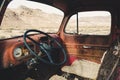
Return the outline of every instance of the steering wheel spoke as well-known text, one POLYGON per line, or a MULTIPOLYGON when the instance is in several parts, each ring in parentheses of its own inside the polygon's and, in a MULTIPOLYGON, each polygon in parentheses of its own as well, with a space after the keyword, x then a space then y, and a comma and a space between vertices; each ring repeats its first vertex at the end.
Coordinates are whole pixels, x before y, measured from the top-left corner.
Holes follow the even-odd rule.
POLYGON ((41 45, 40 48, 41 49, 42 49, 47 56, 50 62, 53 63, 52 57, 51 57, 49 52, 44 48, 45 47, 41 45))

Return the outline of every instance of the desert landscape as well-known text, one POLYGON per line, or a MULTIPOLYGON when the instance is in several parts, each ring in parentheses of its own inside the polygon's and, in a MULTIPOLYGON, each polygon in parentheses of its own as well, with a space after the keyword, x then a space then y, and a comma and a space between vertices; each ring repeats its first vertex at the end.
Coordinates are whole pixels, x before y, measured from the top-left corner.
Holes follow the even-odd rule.
POLYGON ((9 8, 6 10, 2 23, 0 28, 0 32, 3 33, 3 32, 9 35, 0 34, 0 37, 3 38, 7 38, 16 36, 23 35, 24 32, 29 29, 37 29, 47 32, 57 32, 61 21, 62 20, 62 16, 55 14, 50 14, 52 13, 47 14, 39 9, 33 9, 23 6, 21 6, 21 7, 13 9, 9 8), (53 20, 56 19, 55 21, 53 20), (14 34, 15 33, 17 34, 14 34))
MULTIPOLYGON (((62 19, 62 17, 61 15, 53 14, 47 14, 41 10, 37 9, 33 9, 23 6, 22 6, 17 9, 10 9, 8 8, 5 14, 2 24, 0 28, 0 33, 4 33, 2 34, 0 34, 0 39, 3 39, 18 36, 23 35, 24 32, 29 29, 38 29, 47 32, 57 32, 59 28, 60 23, 62 19)), ((76 74, 82 76, 86 77, 86 76, 92 79, 95 79, 97 75, 98 69, 99 71, 100 64, 99 64, 85 60, 77 60, 70 66, 66 66, 62 68, 62 70, 68 72, 76 74), (90 73, 92 74, 89 74, 90 73)), ((97 24, 95 21, 99 17, 94 17, 94 19, 90 17, 86 19, 85 17, 80 19, 82 20, 81 24, 80 32, 79 34, 83 33, 85 34, 89 33, 94 34, 100 34, 100 33, 104 35, 105 34, 109 33, 110 27, 107 26, 111 24, 110 23, 106 23, 105 19, 109 19, 110 18, 105 18, 108 17, 109 16, 103 17, 101 17, 99 22, 97 24), (91 25, 83 25, 90 22, 88 22, 89 21, 93 21, 94 22, 89 24, 91 25), (103 26, 104 24, 104 27, 102 29, 100 25, 102 23, 103 26), (97 26, 99 27, 96 27, 97 26)), ((65 78, 55 75, 49 80, 66 80, 65 78)), ((67 25, 71 27, 68 28, 68 32, 70 32, 72 31, 72 27, 71 25, 67 25)), ((74 26, 74 21, 72 21, 71 22, 74 26)), ((25 80, 33 80, 28 78, 28 79, 25 80)), ((77 80, 76 78, 75 80, 77 80)))
MULTIPOLYGON (((0 34, 0 38, 7 38, 16 36, 21 35, 23 35, 24 32, 29 29, 37 29, 47 32, 51 32, 52 34, 52 32, 56 33, 58 30, 63 17, 63 13, 62 15, 52 13, 48 13, 44 12, 43 11, 39 9, 35 9, 29 8, 25 6, 22 6, 14 9, 8 8, 5 13, 0 29, 0 32, 3 33, 7 34, 9 35, 0 34), (14 34, 15 33, 17 34, 14 34)), ((79 26, 80 24, 79 33, 80 34, 87 34, 104 35, 108 35, 110 31, 110 27, 111 23, 110 25, 111 19, 110 19, 111 17, 109 16, 96 16, 92 17, 80 17, 80 21, 79 26)), ((75 19, 71 19, 67 25, 66 32, 70 33, 73 32, 75 25, 76 27, 75 22, 76 21, 75 19)))

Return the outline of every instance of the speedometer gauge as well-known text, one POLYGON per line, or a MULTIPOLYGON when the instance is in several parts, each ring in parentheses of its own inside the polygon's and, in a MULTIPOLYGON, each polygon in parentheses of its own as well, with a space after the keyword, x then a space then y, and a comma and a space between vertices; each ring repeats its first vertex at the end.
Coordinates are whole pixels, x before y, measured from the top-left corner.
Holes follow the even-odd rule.
POLYGON ((15 48, 14 51, 13 55, 14 53, 14 57, 16 57, 17 58, 22 56, 22 49, 18 47, 19 48, 15 48))

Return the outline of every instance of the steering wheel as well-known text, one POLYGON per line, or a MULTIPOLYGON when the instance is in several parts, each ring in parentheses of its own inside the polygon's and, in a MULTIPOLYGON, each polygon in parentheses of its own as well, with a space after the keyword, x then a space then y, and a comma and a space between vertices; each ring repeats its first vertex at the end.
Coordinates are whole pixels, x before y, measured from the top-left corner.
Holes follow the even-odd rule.
POLYGON ((27 47, 30 52, 30 54, 34 55, 34 56, 40 60, 45 63, 59 66, 64 64, 67 60, 67 55, 65 50, 62 46, 57 40, 46 33, 41 31, 32 29, 33 30, 28 30, 24 33, 23 38, 25 46, 27 47), (50 52, 49 52, 52 48, 52 50, 56 50, 54 46, 53 48, 49 43, 48 45, 44 43, 35 41, 35 40, 28 35, 28 33, 32 33, 30 32, 35 32, 36 34, 36 32, 43 35, 47 37, 49 41, 53 42, 55 42, 53 43, 57 45, 57 49, 61 50, 63 57, 62 61, 56 63, 53 59, 53 57, 52 57, 50 52), (37 53, 32 49, 31 48, 27 41, 27 39, 31 41, 36 45, 39 46, 40 50, 41 50, 42 54, 46 54, 48 59, 46 59, 42 58, 39 54, 38 56, 38 53, 37 53), (44 46, 47 45, 47 47, 44 46))

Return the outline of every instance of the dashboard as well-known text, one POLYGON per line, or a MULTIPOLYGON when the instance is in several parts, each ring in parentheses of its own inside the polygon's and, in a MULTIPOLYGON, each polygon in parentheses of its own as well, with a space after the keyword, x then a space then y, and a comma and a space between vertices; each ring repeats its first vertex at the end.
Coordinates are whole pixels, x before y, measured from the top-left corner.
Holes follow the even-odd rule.
MULTIPOLYGON (((31 54, 29 50, 27 49, 25 45, 20 46, 16 47, 13 51, 13 55, 16 60, 21 60, 25 58, 30 56, 31 54)), ((29 44, 29 45, 32 49, 32 50, 36 52, 38 50, 36 49, 34 44, 29 44)))
MULTIPOLYGON (((18 37, 12 38, 10 39, 0 40, 0 45, 1 43, 0 50, 0 58, 1 56, 0 60, 1 58, 0 65, 1 63, 0 68, 5 68, 15 66, 25 62, 34 56, 30 54, 30 52, 24 44, 23 40, 23 36, 18 37)), ((40 49, 35 44, 29 40, 27 40, 27 42, 31 49, 37 53, 40 53, 40 49)), ((34 38, 35 41, 39 42, 41 38, 42 39, 45 40, 44 36, 40 35, 36 34, 38 35, 31 35, 30 37, 34 38)), ((52 34, 53 37, 57 37, 58 36, 54 34, 54 35, 52 34)))

